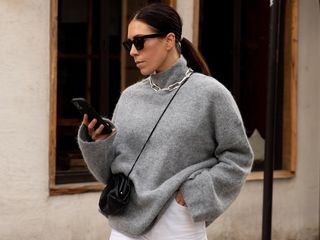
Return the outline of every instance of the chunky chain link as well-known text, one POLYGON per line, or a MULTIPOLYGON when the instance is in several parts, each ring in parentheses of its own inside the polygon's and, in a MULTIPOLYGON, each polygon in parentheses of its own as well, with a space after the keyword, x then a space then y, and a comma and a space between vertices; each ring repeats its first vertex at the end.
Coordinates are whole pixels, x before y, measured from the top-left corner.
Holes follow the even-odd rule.
POLYGON ((187 70, 184 77, 181 81, 177 82, 174 83, 165 88, 160 88, 159 86, 152 82, 152 78, 150 77, 153 75, 150 75, 148 81, 149 79, 150 86, 155 92, 162 91, 172 91, 176 89, 192 74, 193 70, 191 68, 187 68, 189 69, 187 70))

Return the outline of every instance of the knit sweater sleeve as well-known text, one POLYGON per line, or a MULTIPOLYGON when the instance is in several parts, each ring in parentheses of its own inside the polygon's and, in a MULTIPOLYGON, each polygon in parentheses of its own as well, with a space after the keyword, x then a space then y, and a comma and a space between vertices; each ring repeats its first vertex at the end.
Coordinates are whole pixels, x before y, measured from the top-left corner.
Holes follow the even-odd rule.
MULTIPOLYGON (((79 129, 77 138, 79 147, 81 151, 84 160, 90 171, 94 176, 97 180, 105 184, 106 184, 108 180, 111 173, 110 167, 112 162, 114 158, 114 148, 113 144, 115 136, 116 136, 116 132, 115 132, 104 140, 95 141, 95 142, 90 141, 90 138, 88 134, 87 127, 82 124, 79 129)), ((113 115, 112 122, 115 122, 116 116, 117 105, 113 115)))
POLYGON ((104 140, 92 142, 88 141, 87 134, 87 130, 85 126, 81 124, 78 134, 78 144, 80 149, 82 153, 83 158, 90 171, 94 176, 97 180, 105 184, 110 176, 110 166, 114 155, 113 150, 113 142, 115 134, 111 136, 104 140))
POLYGON ((214 140, 218 146, 213 151, 212 160, 218 163, 211 168, 202 169, 192 174, 186 182, 184 182, 180 189, 184 197, 186 203, 193 217, 194 221, 206 221, 207 225, 212 222, 226 210, 235 199, 239 193, 241 188, 245 181, 246 175, 250 172, 253 160, 253 154, 247 138, 240 114, 236 104, 232 96, 228 90, 222 88, 217 94, 218 96, 214 98, 212 113, 212 126, 214 130, 214 140))

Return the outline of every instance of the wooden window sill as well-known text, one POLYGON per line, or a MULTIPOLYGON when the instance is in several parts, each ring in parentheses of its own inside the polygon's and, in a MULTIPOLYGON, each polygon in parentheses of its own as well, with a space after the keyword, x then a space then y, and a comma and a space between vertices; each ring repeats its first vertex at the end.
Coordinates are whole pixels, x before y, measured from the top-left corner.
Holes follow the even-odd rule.
POLYGON ((90 182, 88 183, 81 183, 63 184, 50 186, 50 196, 53 196, 67 194, 76 194, 89 192, 93 192, 102 191, 102 190, 104 186, 103 184, 96 182, 90 182))
MULTIPOLYGON (((286 179, 294 177, 294 171, 286 170, 275 170, 273 176, 274 179, 286 179)), ((247 181, 262 180, 264 179, 264 172, 262 171, 255 171, 250 173, 247 178, 247 181)))

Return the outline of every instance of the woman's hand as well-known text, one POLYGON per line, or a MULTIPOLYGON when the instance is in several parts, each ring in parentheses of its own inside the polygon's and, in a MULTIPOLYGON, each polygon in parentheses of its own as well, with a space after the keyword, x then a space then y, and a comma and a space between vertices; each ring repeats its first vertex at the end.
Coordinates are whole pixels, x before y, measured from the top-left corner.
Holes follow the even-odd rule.
POLYGON ((83 119, 83 123, 86 127, 87 126, 88 131, 88 135, 90 136, 93 141, 102 140, 106 139, 108 136, 112 135, 115 131, 115 129, 112 129, 112 133, 110 134, 101 134, 102 131, 104 127, 102 124, 96 129, 94 129, 95 125, 96 125, 97 121, 98 120, 94 119, 90 122, 89 122, 87 113, 86 115, 85 113, 83 119))
POLYGON ((184 200, 184 198, 181 192, 179 191, 177 191, 175 197, 176 202, 180 205, 185 206, 186 206, 186 204, 184 200))

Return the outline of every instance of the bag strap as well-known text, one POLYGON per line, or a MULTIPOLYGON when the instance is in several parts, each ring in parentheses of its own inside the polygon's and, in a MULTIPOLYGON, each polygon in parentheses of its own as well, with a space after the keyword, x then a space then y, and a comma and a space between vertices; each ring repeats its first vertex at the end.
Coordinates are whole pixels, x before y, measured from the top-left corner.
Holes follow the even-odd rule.
POLYGON ((143 146, 135 161, 128 174, 127 173, 127 177, 129 177, 139 158, 145 148, 151 137, 156 128, 160 121, 163 116, 167 110, 169 106, 180 89, 185 82, 186 82, 193 72, 194 71, 190 68, 189 68, 186 73, 185 78, 180 81, 181 83, 180 85, 170 100, 162 113, 159 118, 152 130, 146 141, 143 146))

